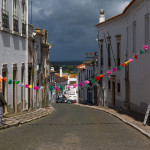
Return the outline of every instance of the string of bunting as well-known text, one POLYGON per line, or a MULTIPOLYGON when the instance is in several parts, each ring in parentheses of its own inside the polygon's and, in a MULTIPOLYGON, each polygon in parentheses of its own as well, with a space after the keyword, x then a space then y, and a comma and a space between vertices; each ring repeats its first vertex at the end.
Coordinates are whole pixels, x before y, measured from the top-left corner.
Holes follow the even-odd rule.
MULTIPOLYGON (((105 73, 95 77, 94 79, 94 77, 90 79, 90 82, 89 80, 85 80, 84 83, 86 85, 90 84, 91 83, 100 82, 101 79, 106 75, 110 75, 115 72, 120 71, 126 66, 130 63, 133 62, 133 61, 138 59, 138 55, 143 55, 145 51, 146 52, 150 51, 149 50, 149 47, 150 43, 148 45, 144 45, 143 48, 144 49, 141 49, 138 53, 131 57, 130 58, 130 59, 122 63, 121 65, 113 67, 113 69, 111 70, 109 70, 105 73)), ((33 88, 32 85, 27 85, 29 84, 24 85, 23 83, 20 83, 20 81, 16 81, 14 82, 18 85, 19 83, 21 87, 30 88, 32 88, 35 90, 43 89, 45 87, 41 86, 40 88, 37 86, 36 86, 33 88)), ((55 89, 56 91, 60 91, 62 92, 64 91, 64 87, 62 86, 59 87, 61 88, 55 87, 53 89, 53 86, 49 86, 49 91, 51 91, 51 92, 55 89)), ((6 77, 5 77, 0 76, 0 83, 3 79, 6 83, 7 79, 6 77)), ((13 84, 13 80, 9 79, 7 83, 10 85, 13 84)), ((79 85, 81 88, 83 85, 83 83, 81 82, 79 82, 79 85)), ((76 83, 75 85, 74 83, 73 88, 76 88, 78 86, 76 83)), ((72 86, 68 85, 67 88, 70 89, 71 87, 72 86)))

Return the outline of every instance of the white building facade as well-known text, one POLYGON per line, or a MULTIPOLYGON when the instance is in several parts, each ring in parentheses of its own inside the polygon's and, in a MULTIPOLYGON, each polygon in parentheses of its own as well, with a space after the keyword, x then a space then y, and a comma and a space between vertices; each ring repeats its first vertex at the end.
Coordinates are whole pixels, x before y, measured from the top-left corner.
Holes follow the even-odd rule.
POLYGON ((7 82, 2 81, 2 85, 3 93, 8 105, 5 109, 5 113, 10 112, 15 112, 23 110, 27 108, 28 108, 28 96, 27 91, 28 90, 23 87, 22 88, 18 85, 16 85, 16 81, 18 80, 22 82, 23 83, 27 83, 28 79, 28 59, 26 59, 28 55, 28 0, 1 0, 0 10, 0 57, 1 55, 0 62, 1 74, 3 77, 7 77, 7 81, 10 79, 14 80, 12 85, 8 85, 7 82))
POLYGON ((149 103, 150 94, 149 89, 150 77, 149 79, 150 73, 149 64, 150 60, 150 56, 146 53, 138 55, 137 61, 134 57, 143 47, 143 45, 150 43, 150 22, 149 24, 150 16, 150 0, 132 0, 130 4, 126 7, 122 14, 109 19, 96 25, 98 29, 99 51, 98 57, 99 67, 99 74, 103 74, 106 73, 103 78, 103 82, 100 89, 100 99, 99 101, 100 105, 111 106, 119 106, 126 107, 139 112, 145 113, 147 106, 149 103), (110 75, 106 74, 108 70, 112 71, 113 67, 117 67, 126 61, 130 59, 130 58, 134 58, 134 62, 132 62, 127 65, 120 71, 115 72, 110 75))

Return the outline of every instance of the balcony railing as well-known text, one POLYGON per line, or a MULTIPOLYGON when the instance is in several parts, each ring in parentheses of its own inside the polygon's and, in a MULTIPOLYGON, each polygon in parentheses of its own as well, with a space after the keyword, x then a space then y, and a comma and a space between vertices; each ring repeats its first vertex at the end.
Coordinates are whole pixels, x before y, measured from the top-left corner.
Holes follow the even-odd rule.
POLYGON ((18 17, 14 15, 13 16, 13 30, 16 32, 18 32, 18 17))
POLYGON ((2 27, 9 29, 9 12, 5 11, 7 10, 2 9, 2 27))
POLYGON ((22 34, 26 35, 26 23, 23 19, 22 24, 22 34))

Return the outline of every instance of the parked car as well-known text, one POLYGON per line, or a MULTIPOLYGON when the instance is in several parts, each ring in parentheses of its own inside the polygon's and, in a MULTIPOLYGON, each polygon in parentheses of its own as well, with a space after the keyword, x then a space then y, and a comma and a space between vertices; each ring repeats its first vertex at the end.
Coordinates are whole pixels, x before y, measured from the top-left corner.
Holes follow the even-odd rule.
POLYGON ((67 102, 69 103, 73 103, 73 100, 68 99, 67 102))
POLYGON ((56 103, 62 103, 62 99, 58 98, 56 101, 56 103))
POLYGON ((76 100, 73 100, 73 103, 76 103, 76 100))
POLYGON ((67 99, 66 98, 62 98, 62 103, 67 103, 67 99))

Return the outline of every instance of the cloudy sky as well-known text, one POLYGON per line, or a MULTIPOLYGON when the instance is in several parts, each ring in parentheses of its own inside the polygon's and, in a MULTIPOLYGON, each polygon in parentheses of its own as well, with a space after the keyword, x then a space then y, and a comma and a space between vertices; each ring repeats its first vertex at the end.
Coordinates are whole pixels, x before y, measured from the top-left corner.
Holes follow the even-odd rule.
MULTIPOLYGON (((49 43, 54 45, 51 50, 50 56, 51 61, 62 61, 79 60, 83 60, 86 52, 93 52, 98 50, 98 45, 96 41, 97 31, 96 27, 94 25, 98 23, 99 19, 99 11, 103 8, 105 12, 106 19, 107 19, 122 12, 124 8, 128 5, 131 0, 33 0, 33 26, 37 27, 46 28, 49 33, 49 43)), ((30 4, 31 0, 29 0, 29 24, 31 17, 31 6, 30 4)))

